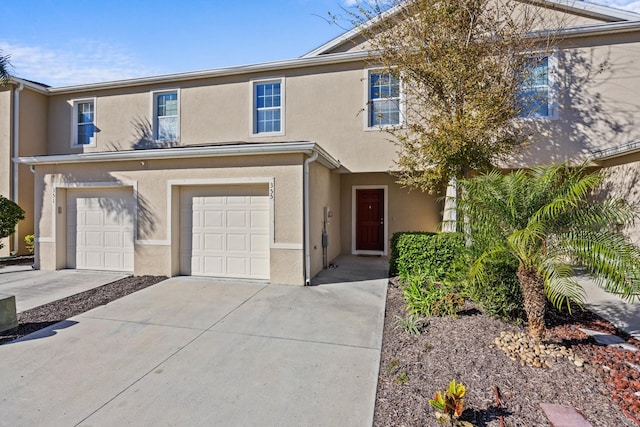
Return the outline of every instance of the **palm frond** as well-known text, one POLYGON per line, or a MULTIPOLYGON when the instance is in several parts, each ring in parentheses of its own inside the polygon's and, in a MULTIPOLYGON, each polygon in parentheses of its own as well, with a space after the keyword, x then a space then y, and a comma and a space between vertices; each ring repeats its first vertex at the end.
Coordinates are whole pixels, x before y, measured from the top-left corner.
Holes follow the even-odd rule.
POLYGON ((564 306, 571 312, 571 301, 581 307, 584 303, 585 295, 583 288, 574 278, 574 270, 563 260, 548 256, 539 258, 539 271, 544 281, 546 297, 553 306, 560 309, 564 306))

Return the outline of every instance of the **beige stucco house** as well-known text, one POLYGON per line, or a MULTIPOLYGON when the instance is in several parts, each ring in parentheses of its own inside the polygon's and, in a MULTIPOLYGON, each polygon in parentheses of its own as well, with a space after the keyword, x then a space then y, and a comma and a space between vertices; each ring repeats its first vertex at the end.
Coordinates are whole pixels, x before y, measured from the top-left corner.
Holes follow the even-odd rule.
MULTIPOLYGON (((24 252, 23 235, 36 232, 35 268, 50 270, 67 268, 126 271, 139 275, 199 275, 260 280, 288 284, 305 284, 339 254, 388 254, 390 235, 399 230, 437 230, 443 210, 439 197, 400 187, 392 177, 396 147, 379 128, 402 121, 402 85, 370 66, 364 42, 352 30, 299 58, 246 66, 67 87, 49 87, 16 78, 0 94, 0 193, 16 200, 29 214, 20 224, 16 239, 8 239, 4 254, 24 252)), ((617 191, 622 178, 633 194, 634 174, 640 155, 640 15, 586 3, 555 0, 538 2, 552 14, 566 14, 571 23, 555 53, 549 56, 540 89, 548 94, 544 107, 530 120, 537 129, 538 141, 515 159, 513 166, 571 159, 590 159, 619 173, 611 178, 617 191)))

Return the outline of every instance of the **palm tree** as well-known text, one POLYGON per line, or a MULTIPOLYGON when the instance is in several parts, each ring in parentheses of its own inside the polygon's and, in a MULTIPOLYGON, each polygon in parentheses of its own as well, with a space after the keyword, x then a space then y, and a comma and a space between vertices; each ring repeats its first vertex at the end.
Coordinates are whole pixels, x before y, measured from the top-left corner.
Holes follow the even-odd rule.
POLYGON ((640 294, 640 251, 619 230, 621 225, 629 224, 638 216, 636 210, 622 199, 596 198, 594 192, 602 182, 603 176, 598 172, 590 172, 586 164, 574 168, 565 164, 544 166, 503 174, 497 171, 466 180, 461 183, 464 197, 460 205, 476 256, 470 271, 471 277, 486 284, 485 264, 504 257, 514 257, 518 263, 517 276, 522 294, 531 337, 540 341, 545 337, 546 298, 557 308, 565 306, 571 311, 571 301, 580 305, 584 299, 584 290, 575 279, 573 265, 583 266, 600 287, 631 301, 640 294))
POLYGON ((4 56, 2 50, 0 50, 0 86, 4 86, 8 83, 10 76, 10 71, 11 66, 9 61, 10 55, 4 56))

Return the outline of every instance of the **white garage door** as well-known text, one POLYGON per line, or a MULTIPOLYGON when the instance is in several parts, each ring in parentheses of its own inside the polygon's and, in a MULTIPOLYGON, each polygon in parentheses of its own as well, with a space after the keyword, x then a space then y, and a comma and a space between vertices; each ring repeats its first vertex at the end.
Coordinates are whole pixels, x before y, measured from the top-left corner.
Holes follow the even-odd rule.
POLYGON ((134 228, 133 223, 134 205, 131 190, 115 189, 98 189, 94 190, 69 190, 67 196, 67 264, 68 268, 120 271, 132 272, 134 252, 133 235, 134 228))
POLYGON ((269 261, 269 207, 268 190, 266 186, 234 186, 200 187, 186 188, 181 191, 181 274, 192 275, 256 279, 269 279, 270 274, 269 261))

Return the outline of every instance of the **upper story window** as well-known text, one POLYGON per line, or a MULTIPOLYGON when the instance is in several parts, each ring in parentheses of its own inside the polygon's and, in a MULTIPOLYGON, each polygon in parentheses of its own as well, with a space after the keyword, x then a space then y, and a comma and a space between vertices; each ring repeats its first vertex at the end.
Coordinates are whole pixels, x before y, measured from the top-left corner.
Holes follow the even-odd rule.
POLYGON ((172 91, 154 92, 154 140, 162 142, 170 142, 179 140, 179 102, 178 91, 174 90, 172 91))
POLYGON ((553 57, 547 56, 533 58, 527 70, 523 75, 524 82, 518 94, 518 100, 520 104, 520 117, 525 118, 550 118, 554 117, 555 109, 555 100, 553 94, 553 90, 552 65, 553 57))
POLYGON ((254 82, 254 117, 253 134, 282 133, 284 128, 283 123, 284 91, 282 79, 267 81, 258 81, 254 82))
POLYGON ((387 72, 381 72, 373 71, 369 72, 368 83, 368 104, 369 108, 368 123, 368 127, 395 125, 401 124, 400 100, 401 102, 400 79, 387 72))
POLYGON ((74 107, 73 132, 74 133, 72 145, 83 146, 95 145, 95 100, 91 99, 83 100, 74 101, 73 105, 74 107))

